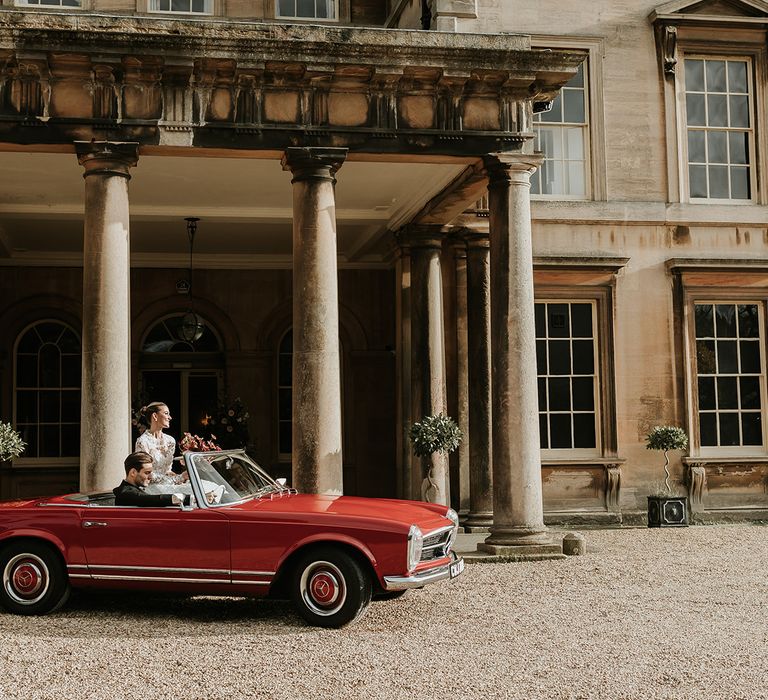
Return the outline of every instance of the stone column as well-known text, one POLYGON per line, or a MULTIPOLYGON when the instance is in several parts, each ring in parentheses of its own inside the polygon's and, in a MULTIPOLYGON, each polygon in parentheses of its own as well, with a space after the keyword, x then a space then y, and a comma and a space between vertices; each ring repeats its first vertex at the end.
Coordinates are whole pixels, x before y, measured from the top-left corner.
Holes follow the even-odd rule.
POLYGON ((283 169, 293 172, 293 441, 293 485, 302 492, 340 495, 343 491, 340 362, 339 343, 336 223, 335 216, 335 174, 346 158, 347 148, 287 148, 282 160, 283 169))
POLYGON ((453 232, 451 240, 451 248, 453 252, 455 265, 456 364, 456 381, 457 385, 456 420, 463 436, 457 451, 457 468, 451 471, 450 476, 453 493, 451 501, 458 505, 458 512, 462 526, 470 512, 470 486, 469 409, 469 386, 468 381, 470 358, 468 349, 467 306, 467 252, 466 243, 462 235, 463 229, 453 232))
POLYGON ((75 142, 79 162, 85 169, 85 203, 83 267, 82 395, 81 416, 80 488, 83 491, 110 490, 124 478, 123 460, 131 450, 130 375, 130 267, 128 182, 130 178, 129 169, 138 163, 138 143, 75 142))
POLYGON ((468 354, 471 359, 469 366, 469 436, 470 462, 470 513, 465 525, 468 532, 478 532, 487 531, 493 523, 493 482, 491 449, 492 445, 491 374, 491 300, 490 285, 489 234, 469 231, 465 235, 467 247, 468 354))
MULTIPOLYGON (((414 403, 413 420, 417 421, 427 416, 447 412, 445 388, 445 360, 441 266, 440 257, 442 246, 441 226, 409 226, 403 233, 402 238, 410 248, 411 270, 411 340, 412 346, 411 369, 412 394, 414 403)), ((449 505, 449 491, 448 456, 438 452, 424 461, 422 473, 414 473, 413 493, 420 494, 422 500, 449 505)))
POLYGON ((494 513, 491 534, 478 550, 522 558, 543 558, 562 555, 560 546, 554 545, 543 521, 535 340, 533 268, 530 208, 530 175, 541 161, 537 156, 520 154, 491 154, 484 159, 489 179, 491 298, 492 414, 493 509, 494 513))

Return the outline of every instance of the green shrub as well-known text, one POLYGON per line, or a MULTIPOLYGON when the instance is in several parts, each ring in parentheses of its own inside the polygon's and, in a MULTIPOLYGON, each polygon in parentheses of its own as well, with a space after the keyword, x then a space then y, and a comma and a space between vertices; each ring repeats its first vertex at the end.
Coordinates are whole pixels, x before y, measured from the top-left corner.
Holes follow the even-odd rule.
POLYGON ((687 448, 688 444, 688 439, 686 433, 680 428, 673 426, 657 426, 652 429, 646 438, 647 444, 647 449, 668 451, 669 450, 682 450, 687 448))
POLYGON ((436 452, 450 453, 458 448, 463 436, 461 431, 453 419, 442 414, 427 416, 419 422, 414 423, 409 432, 409 436, 413 444, 414 453, 419 457, 425 457, 436 452))

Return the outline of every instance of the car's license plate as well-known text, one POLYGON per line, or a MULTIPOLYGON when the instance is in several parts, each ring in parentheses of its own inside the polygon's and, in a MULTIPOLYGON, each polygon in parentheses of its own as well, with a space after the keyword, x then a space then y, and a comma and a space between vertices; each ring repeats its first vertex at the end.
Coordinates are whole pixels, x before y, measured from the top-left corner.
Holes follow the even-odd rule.
POLYGON ((451 579, 458 576, 464 571, 464 561, 462 557, 450 564, 449 574, 451 579))

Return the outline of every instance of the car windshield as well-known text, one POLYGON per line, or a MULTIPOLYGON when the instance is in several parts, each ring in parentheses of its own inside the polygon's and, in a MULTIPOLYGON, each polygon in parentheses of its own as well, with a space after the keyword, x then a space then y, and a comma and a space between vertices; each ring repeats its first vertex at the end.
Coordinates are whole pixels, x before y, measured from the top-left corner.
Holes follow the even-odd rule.
POLYGON ((280 491, 284 488, 279 485, 256 464, 243 453, 221 453, 210 452, 191 454, 191 461, 197 473, 202 490, 209 504, 227 504, 280 491))

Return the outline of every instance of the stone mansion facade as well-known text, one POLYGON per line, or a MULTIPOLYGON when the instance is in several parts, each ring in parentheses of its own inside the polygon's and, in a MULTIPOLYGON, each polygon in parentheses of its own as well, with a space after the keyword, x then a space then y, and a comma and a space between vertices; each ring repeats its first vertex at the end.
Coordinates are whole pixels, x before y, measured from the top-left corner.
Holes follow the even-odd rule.
POLYGON ((592 3, 509 0, 2 0, 0 7, 0 417, 20 430, 29 447, 19 459, 0 465, 0 497, 13 498, 112 486, 132 445, 131 413, 139 403, 162 399, 174 415, 170 433, 208 434, 237 398, 247 410, 247 449, 271 472, 308 491, 419 499, 427 475, 470 528, 490 528, 497 544, 547 546, 545 522, 641 523, 646 500, 663 482, 663 456, 645 449, 645 436, 654 425, 677 424, 689 434, 689 450, 672 455, 673 490, 689 496, 691 511, 700 521, 768 516, 768 469, 766 313, 768 302, 768 3, 763 0, 596 0, 592 3), (456 454, 423 464, 413 456, 406 430, 423 416, 442 412, 456 418, 466 437, 456 454))

